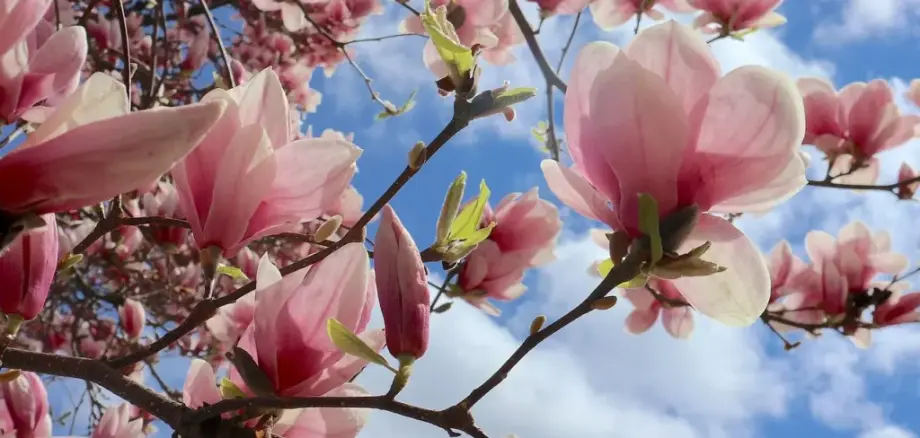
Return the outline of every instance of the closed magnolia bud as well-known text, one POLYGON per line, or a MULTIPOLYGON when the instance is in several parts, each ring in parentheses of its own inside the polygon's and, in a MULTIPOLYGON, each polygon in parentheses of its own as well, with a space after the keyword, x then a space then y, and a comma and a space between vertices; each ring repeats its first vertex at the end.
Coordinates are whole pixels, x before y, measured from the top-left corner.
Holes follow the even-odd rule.
POLYGON ((596 300, 591 303, 592 309, 597 310, 607 310, 615 306, 618 300, 616 296, 606 296, 608 297, 603 297, 596 300))
POLYGON ((375 240, 374 266, 378 297, 384 320, 387 348, 394 357, 410 356, 414 358, 420 358, 427 350, 429 333, 430 301, 426 272, 419 252, 411 236, 390 206, 386 205, 383 209, 383 215, 375 240))
POLYGON ((427 148, 423 142, 417 142, 409 152, 408 163, 409 167, 414 170, 418 170, 427 160, 427 148))
POLYGON ((130 298, 125 300, 124 305, 119 308, 119 314, 121 326, 127 336, 131 339, 135 339, 139 338, 143 331, 146 321, 146 314, 143 305, 139 302, 130 298))
POLYGON ((339 215, 335 215, 319 226, 313 237, 315 242, 321 242, 326 240, 333 236, 337 232, 343 221, 342 217, 339 215))
POLYGON ((54 214, 42 215, 45 226, 24 232, 12 241, 9 247, 0 257, 0 311, 8 315, 18 315, 25 320, 31 320, 38 314, 44 305, 55 272, 58 265, 59 236, 54 214))
POLYGON ((530 334, 533 335, 541 330, 546 321, 546 315, 539 315, 535 317, 530 326, 530 334))

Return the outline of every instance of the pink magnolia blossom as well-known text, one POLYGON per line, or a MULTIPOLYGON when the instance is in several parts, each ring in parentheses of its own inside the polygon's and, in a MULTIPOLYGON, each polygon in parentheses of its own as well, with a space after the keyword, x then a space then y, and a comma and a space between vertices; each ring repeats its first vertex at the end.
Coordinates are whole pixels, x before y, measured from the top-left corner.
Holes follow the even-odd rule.
POLYGON ((917 178, 918 174, 912 167, 905 162, 900 165, 898 176, 898 182, 902 184, 897 189, 898 198, 903 200, 912 199, 917 190, 920 185, 920 180, 908 183, 904 183, 907 181, 911 181, 917 178))
POLYGON ((821 308, 828 317, 834 317, 846 314, 849 296, 868 293, 873 278, 878 274, 897 274, 907 266, 906 256, 891 252, 891 239, 887 232, 881 231, 874 234, 862 223, 857 221, 849 224, 840 231, 837 238, 823 231, 811 231, 806 238, 806 247, 814 268, 820 281, 814 283, 812 287, 803 291, 806 296, 810 295, 812 300, 819 299, 821 308))
POLYGON ((729 35, 738 31, 749 29, 753 30, 776 27, 786 23, 786 18, 774 11, 781 4, 783 0, 687 0, 692 7, 705 12, 697 18, 694 25, 705 32, 723 35, 729 35))
POLYGON ((914 130, 920 121, 920 116, 910 115, 901 115, 894 101, 891 89, 886 81, 874 80, 868 83, 851 83, 836 93, 831 84, 821 78, 802 78, 797 83, 803 97, 806 111, 806 133, 803 143, 814 145, 826 154, 832 166, 830 176, 840 176, 836 181, 859 184, 873 184, 878 177, 879 165, 875 155, 903 144, 914 136, 914 130))
MULTIPOLYGON (((362 243, 352 243, 344 246, 318 264, 283 277, 271 263, 261 263, 257 279, 256 303, 253 322, 242 336, 238 346, 248 352, 271 383, 272 388, 260 388, 259 391, 269 390, 280 396, 321 396, 344 385, 366 364, 365 360, 346 355, 336 348, 327 335, 326 323, 329 318, 335 318, 378 350, 384 346, 383 330, 365 331, 376 301, 376 290, 369 266, 369 259, 362 243)), ((358 430, 363 424, 363 413, 352 411, 355 419, 351 424, 358 430)), ((230 377, 240 388, 247 389, 239 374, 234 371, 230 377)))
POLYGON ((27 321, 35 318, 44 306, 58 263, 58 233, 56 221, 53 214, 46 214, 42 216, 46 226, 26 232, 15 239, 6 252, 0 256, 0 310, 7 315, 18 315, 27 321))
POLYGON ((289 230, 300 222, 312 220, 337 201, 355 173, 355 163, 362 150, 350 142, 321 139, 307 139, 289 142, 290 135, 287 99, 276 75, 267 68, 246 84, 228 91, 217 89, 210 92, 202 100, 226 102, 227 110, 212 132, 202 142, 173 172, 182 210, 187 216, 199 248, 219 247, 225 256, 233 256, 247 243, 264 236, 289 230))
POLYGON ((482 220, 483 224, 496 223, 489 236, 468 255, 459 275, 459 285, 465 292, 462 298, 488 313, 496 315, 501 312, 487 300, 509 301, 517 298, 526 291, 526 287, 521 283, 526 270, 552 261, 556 238, 561 229, 558 209, 552 203, 539 198, 538 190, 534 188, 526 193, 512 193, 503 198, 494 211, 487 204, 482 220))
POLYGON ((50 437, 52 430, 52 422, 49 412, 47 392, 39 376, 31 372, 23 372, 20 376, 9 382, 0 384, 0 396, 2 400, 0 407, 0 432, 3 436, 22 437, 50 437))
POLYGON ((41 102, 53 105, 75 90, 79 82, 81 69, 87 54, 86 33, 82 27, 74 26, 55 31, 54 24, 42 19, 51 1, 2 0, 0 4, 0 10, 7 11, 0 19, 0 60, 0 121, 12 122, 21 116, 32 122, 42 122, 49 112, 47 107, 32 107, 41 102))
POLYGON ((421 357, 427 349, 429 333, 430 301, 426 270, 418 249, 409 232, 405 228, 392 208, 388 204, 383 207, 383 216, 375 238, 375 265, 377 290, 380 296, 380 307, 384 319, 387 347, 391 354, 396 358, 406 355, 416 358, 421 357))
POLYGON ((687 13, 693 10, 687 2, 689 0, 594 0, 590 5, 592 16, 598 27, 605 30, 611 30, 625 23, 639 14, 656 21, 661 21, 665 17, 656 5, 675 13, 687 13))
POLYGON ((771 289, 770 302, 773 303, 782 297, 795 292, 797 283, 803 272, 809 269, 808 265, 793 253, 790 244, 785 240, 777 244, 771 252, 769 256, 769 267, 771 283, 771 289))
POLYGON ((189 19, 179 34, 181 39, 188 44, 188 50, 184 60, 179 64, 184 71, 193 72, 197 70, 203 65, 212 49, 216 44, 213 40, 209 26, 206 19, 203 15, 197 15, 189 19))
POLYGON ((0 191, 0 210, 14 214, 35 213, 40 214, 70 210, 101 202, 118 194, 129 191, 160 176, 197 145, 226 108, 220 101, 129 113, 124 86, 112 77, 97 73, 60 104, 44 123, 21 145, 0 160, 0 186, 18 189, 0 191))
POLYGON ((804 132, 804 117, 801 99, 790 80, 780 73, 758 66, 743 66, 723 76, 708 46, 690 28, 672 21, 643 30, 624 50, 603 42, 589 44, 579 54, 566 95, 565 120, 566 136, 575 165, 570 169, 548 159, 541 165, 549 186, 560 200, 579 213, 635 237, 639 237, 639 195, 645 193, 656 199, 661 216, 694 205, 701 211, 700 220, 676 251, 681 254, 710 241, 711 247, 702 258, 727 268, 724 272, 702 277, 684 277, 671 281, 677 290, 699 311, 731 326, 748 326, 758 319, 770 299, 770 274, 756 246, 730 222, 708 213, 763 211, 794 195, 806 184, 804 161, 797 150, 804 132))
POLYGON ((119 308, 119 316, 122 328, 127 336, 132 339, 139 338, 146 324, 146 312, 142 304, 135 300, 129 298, 125 300, 124 305, 119 308))
POLYGON ((132 412, 132 407, 129 403, 124 403, 119 405, 110 407, 106 410, 99 423, 94 430, 90 438, 142 438, 146 436, 144 432, 144 422, 142 418, 137 418, 132 412))
MULTIPOLYGON (((160 181, 156 186, 155 190, 144 194, 142 198, 143 210, 144 215, 149 216, 159 216, 168 218, 185 219, 179 207, 179 198, 178 193, 174 185, 164 181, 160 181)), ((151 227, 150 232, 152 233, 155 240, 167 246, 171 246, 177 249, 181 247, 186 243, 188 235, 188 229, 181 227, 151 227)))
POLYGON ((887 326, 910 323, 920 322, 920 312, 917 311, 920 306, 920 293, 915 292, 907 294, 902 294, 898 292, 892 292, 891 296, 881 304, 877 306, 873 313, 873 323, 882 326, 887 326))
MULTIPOLYGON (((626 318, 626 330, 633 334, 642 334, 651 328, 660 316, 664 329, 673 337, 679 339, 689 338, 694 328, 694 321, 691 307, 676 305, 670 306, 656 298, 652 293, 644 288, 629 288, 622 293, 633 304, 634 309, 626 318)), ((664 298, 674 300, 683 301, 683 297, 672 282, 664 280, 652 279, 648 285, 664 298)))

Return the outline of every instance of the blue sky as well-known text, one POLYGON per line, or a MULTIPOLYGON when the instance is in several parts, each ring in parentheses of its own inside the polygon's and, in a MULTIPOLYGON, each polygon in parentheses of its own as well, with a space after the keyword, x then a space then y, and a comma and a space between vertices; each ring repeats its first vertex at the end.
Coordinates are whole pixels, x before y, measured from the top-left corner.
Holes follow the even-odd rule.
MULTIPOLYGON (((768 437, 783 436, 886 438, 911 438, 920 435, 920 420, 914 410, 920 400, 920 331, 912 327, 898 327, 876 335, 876 345, 866 352, 831 334, 787 353, 765 328, 728 329, 699 316, 696 331, 689 341, 672 340, 658 327, 639 337, 625 334, 622 327, 630 306, 625 302, 613 310, 588 316, 539 348, 514 371, 508 380, 473 411, 492 438, 517 433, 522 438, 768 437)), ((724 71, 750 62, 770 66, 796 77, 807 75, 828 77, 838 86, 879 77, 890 81, 900 94, 908 80, 920 76, 920 45, 916 45, 918 17, 911 10, 917 0, 790 0, 780 9, 790 23, 774 31, 755 34, 742 43, 721 40, 713 45, 724 71)), ((433 319, 432 346, 402 398, 435 409, 454 403, 486 378, 517 345, 534 315, 558 316, 577 303, 597 281, 584 273, 590 262, 604 255, 585 234, 592 224, 563 208, 565 227, 558 244, 557 261, 527 275, 528 294, 504 307, 501 318, 490 318, 463 304, 433 319)), ((450 101, 436 96, 431 76, 421 63, 422 39, 401 38, 357 45, 358 61, 374 80, 376 91, 398 104, 417 88, 419 105, 409 114, 375 123, 378 108, 351 67, 344 63, 331 79, 316 73, 312 86, 324 94, 318 113, 306 117, 316 133, 328 128, 355 133, 355 142, 364 149, 355 183, 369 206, 401 170, 415 141, 430 141, 450 118, 450 101)), ((508 124, 500 116, 478 121, 442 149, 391 203, 420 246, 429 244, 446 186, 463 169, 473 182, 486 179, 495 199, 538 186, 543 196, 557 202, 543 182, 538 163, 545 157, 528 132, 547 115, 543 80, 525 46, 517 50, 519 62, 503 69, 485 65, 482 89, 509 80, 513 86, 536 86, 538 97, 518 108, 518 119, 508 124)), ((917 262, 920 232, 913 224, 919 209, 915 203, 898 202, 888 193, 859 194, 808 187, 792 201, 761 217, 745 218, 739 224, 766 252, 782 239, 788 239, 799 253, 806 231, 819 228, 833 234, 856 218, 893 234, 896 249, 917 262)), ((444 436, 442 431, 383 413, 374 413, 361 438, 444 436)), ((575 51, 590 40, 605 39, 620 44, 630 39, 632 24, 611 33, 600 32, 586 15, 562 76, 566 79, 575 51)), ((540 37, 551 63, 556 63, 573 17, 556 17, 545 23, 540 37)), ((892 182, 902 160, 920 167, 919 141, 884 155, 881 181, 892 182)), ((372 18, 361 36, 394 34, 404 10, 389 5, 383 15, 372 18)), ((389 385, 385 374, 371 369, 359 379, 372 391, 384 391, 389 385)), ((182 363, 173 361, 167 377, 179 387, 184 378, 182 363)), ((823 175, 822 160, 814 159, 811 172, 823 175)), ((561 134, 562 101, 557 95, 557 115, 561 134)), ((533 20, 537 10, 528 2, 526 12, 533 20)), ((919 112, 904 101, 902 111, 919 112)), ((685 23, 693 17, 675 17, 685 23)))

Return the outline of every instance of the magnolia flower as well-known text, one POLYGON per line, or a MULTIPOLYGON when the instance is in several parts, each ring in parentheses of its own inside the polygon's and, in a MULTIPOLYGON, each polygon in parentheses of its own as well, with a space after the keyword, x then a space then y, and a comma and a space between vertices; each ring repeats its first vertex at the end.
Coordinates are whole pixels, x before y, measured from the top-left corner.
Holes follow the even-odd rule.
POLYGON ((721 35, 729 35, 738 31, 749 29, 754 30, 779 26, 786 22, 786 18, 774 11, 781 4, 783 0, 687 0, 692 7, 705 12, 697 18, 694 25, 707 33, 717 33, 721 35))
POLYGON ((121 193, 129 191, 159 177, 196 146, 223 113, 226 104, 214 101, 177 107, 130 112, 123 85, 107 74, 96 73, 56 107, 55 111, 17 148, 0 159, 0 186, 17 189, 0 191, 0 211, 15 215, 52 213, 79 208, 101 202, 121 193))
POLYGON ((46 105, 57 103, 76 89, 87 53, 86 33, 82 27, 74 26, 55 31, 54 23, 42 19, 52 0, 1 0, 0 9, 5 12, 0 19, 0 68, 0 120, 11 122, 22 116, 30 122, 41 122, 49 115, 50 107, 34 106, 43 100, 46 105))
POLYGON ((127 336, 132 339, 139 338, 145 326, 146 320, 146 313, 142 304, 135 300, 128 298, 125 301, 123 306, 119 307, 119 315, 121 326, 127 336))
POLYGON ((53 214, 46 214, 41 217, 47 223, 44 227, 27 231, 15 239, 6 252, 0 254, 0 310, 7 315, 18 315, 27 321, 35 318, 44 306, 58 263, 59 235, 56 221, 53 214))
POLYGON ((701 214, 686 238, 666 250, 684 254, 709 242, 711 246, 700 259, 727 268, 705 276, 680 276, 671 282, 680 293, 698 311, 732 326, 748 326, 757 320, 770 298, 769 272, 756 246, 730 222, 708 213, 721 213, 765 210, 791 197, 805 185, 805 163, 797 150, 804 132, 804 110, 793 83, 782 74, 756 65, 741 67, 723 76, 708 46, 689 28, 672 21, 643 30, 624 51, 604 41, 587 45, 578 56, 566 96, 564 127, 575 166, 569 169, 550 159, 541 164, 548 184, 559 199, 584 216, 599 220, 631 239, 639 237, 639 194, 647 194, 656 200, 661 218, 697 209, 701 214))
MULTIPOLYGON (((334 318, 378 348, 383 348, 383 331, 365 331, 372 309, 376 302, 376 288, 369 274, 369 259, 362 243, 353 243, 344 246, 310 269, 297 271, 282 278, 279 271, 267 260, 260 264, 257 280, 256 303, 253 322, 242 336, 238 347, 248 352, 271 382, 272 388, 250 388, 254 391, 269 391, 284 396, 319 396, 346 383, 365 365, 364 361, 344 354, 333 345, 326 333, 326 320, 334 318)), ((246 384, 234 373, 234 381, 244 388, 246 384)))
POLYGON ((899 185, 897 189, 898 198, 903 200, 912 199, 918 188, 920 188, 920 180, 913 181, 919 176, 910 165, 905 162, 900 165, 898 176, 899 185), (906 183, 908 181, 912 181, 914 182, 906 183))
POLYGON ((93 431, 91 438, 142 438, 146 436, 144 432, 144 422, 142 418, 138 418, 132 419, 132 407, 129 403, 124 403, 119 405, 110 407, 106 410, 99 423, 93 431))
POLYGON ((3 436, 28 437, 51 437, 52 426, 46 389, 38 375, 31 372, 23 372, 20 376, 10 382, 0 383, 0 396, 2 400, 0 407, 0 432, 3 436))
POLYGON ((375 238, 375 256, 376 284, 380 299, 381 311, 384 319, 387 347, 392 355, 398 358, 404 355, 420 358, 427 351, 429 333, 430 301, 426 270, 418 250, 409 232, 405 228, 392 208, 388 204, 383 207, 383 216, 375 238))
POLYGON ((802 275, 809 267, 806 263, 792 253, 792 249, 788 242, 784 240, 777 244, 771 252, 769 256, 769 266, 771 282, 771 289, 770 302, 772 303, 784 296, 796 291, 796 285, 802 275))
POLYGON ((509 301, 517 298, 526 291, 526 287, 521 283, 526 270, 552 261, 556 238, 561 229, 558 209, 548 201, 539 198, 538 192, 536 188, 526 193, 511 193, 499 202, 494 212, 487 203, 482 220, 483 224, 495 224, 488 238, 477 246, 468 256, 460 271, 458 284, 465 293, 462 298, 486 312, 495 315, 501 312, 487 300, 509 301))
POLYGON ((590 3, 590 7, 593 19, 600 29, 611 30, 625 23, 639 14, 657 21, 661 20, 665 17, 656 5, 675 13, 687 13, 693 10, 685 0, 597 0, 590 3))
MULTIPOLYGON (((179 208, 179 200, 178 193, 174 185, 163 181, 159 181, 156 186, 155 190, 149 193, 145 193, 142 198, 143 208, 144 214, 148 216, 158 216, 182 219, 184 217, 179 208)), ((185 244, 188 234, 188 229, 181 227, 151 227, 150 231, 153 235, 155 240, 164 244, 178 248, 185 244)))
POLYGON ((181 208, 187 217, 198 246, 203 249, 213 246, 230 258, 249 242, 260 237, 289 230, 301 222, 313 220, 339 199, 355 172, 355 163, 362 150, 348 141, 325 139, 306 139, 290 142, 290 135, 287 99, 276 75, 267 68, 246 84, 227 91, 220 89, 213 90, 204 97, 205 102, 224 101, 228 109, 215 128, 189 156, 173 170, 181 208))
POLYGON ((914 136, 914 130, 920 121, 920 115, 902 115, 894 101, 891 89, 886 81, 876 80, 866 83, 853 83, 836 92, 831 84, 820 78, 803 78, 798 80, 798 87, 803 96, 806 114, 806 134, 802 143, 814 145, 826 154, 832 167, 830 173, 832 177, 839 176, 838 182, 861 184, 873 184, 878 177, 879 165, 875 155, 886 150, 902 145, 914 136))
MULTIPOLYGON (((630 301, 634 308, 626 319, 626 330, 633 334, 640 334, 645 332, 653 326, 660 316, 664 329, 673 337, 679 339, 689 338, 694 328, 692 309, 684 305, 671 305, 660 301, 649 291, 644 288, 629 288, 622 293, 630 301)), ((683 297, 674 285, 668 281, 656 279, 651 279, 648 285, 659 294, 666 299, 682 302, 683 297)))

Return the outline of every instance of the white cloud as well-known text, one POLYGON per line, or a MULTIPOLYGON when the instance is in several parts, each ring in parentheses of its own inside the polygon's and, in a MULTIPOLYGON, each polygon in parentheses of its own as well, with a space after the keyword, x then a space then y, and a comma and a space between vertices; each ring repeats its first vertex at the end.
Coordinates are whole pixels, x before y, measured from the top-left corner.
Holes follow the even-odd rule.
MULTIPOLYGON (((522 361, 499 387, 475 407, 474 414, 490 437, 514 433, 526 438, 556 438, 562 436, 609 438, 614 437, 744 437, 752 434, 751 422, 762 416, 774 416, 783 414, 788 392, 783 376, 789 373, 784 364, 765 358, 755 332, 729 329, 701 319, 691 341, 672 340, 659 329, 638 337, 626 334, 621 326, 629 305, 624 303, 607 312, 598 312, 575 322, 535 350, 522 361)), ((559 260, 540 274, 538 286, 505 326, 465 305, 459 305, 447 313, 433 317, 431 348, 416 365, 415 375, 401 399, 427 407, 444 408, 462 399, 470 390, 487 378, 516 348, 531 319, 539 313, 554 318, 575 305, 598 281, 584 274, 587 265, 603 252, 586 237, 559 247, 559 260)), ((432 427, 383 413, 375 413, 362 436, 373 438, 421 436, 434 431, 432 427)), ((386 390, 389 376, 382 370, 370 370, 361 379, 373 392, 386 390)))
POLYGON ((916 434, 908 430, 894 426, 886 426, 884 427, 867 431, 860 435, 859 438, 917 438, 916 434))
POLYGON ((920 4, 917 0, 844 0, 834 0, 826 3, 821 10, 825 13, 839 11, 839 15, 832 21, 819 24, 816 28, 813 36, 816 41, 822 44, 839 44, 858 40, 869 39, 904 31, 910 30, 911 19, 916 16, 915 8, 920 4))

